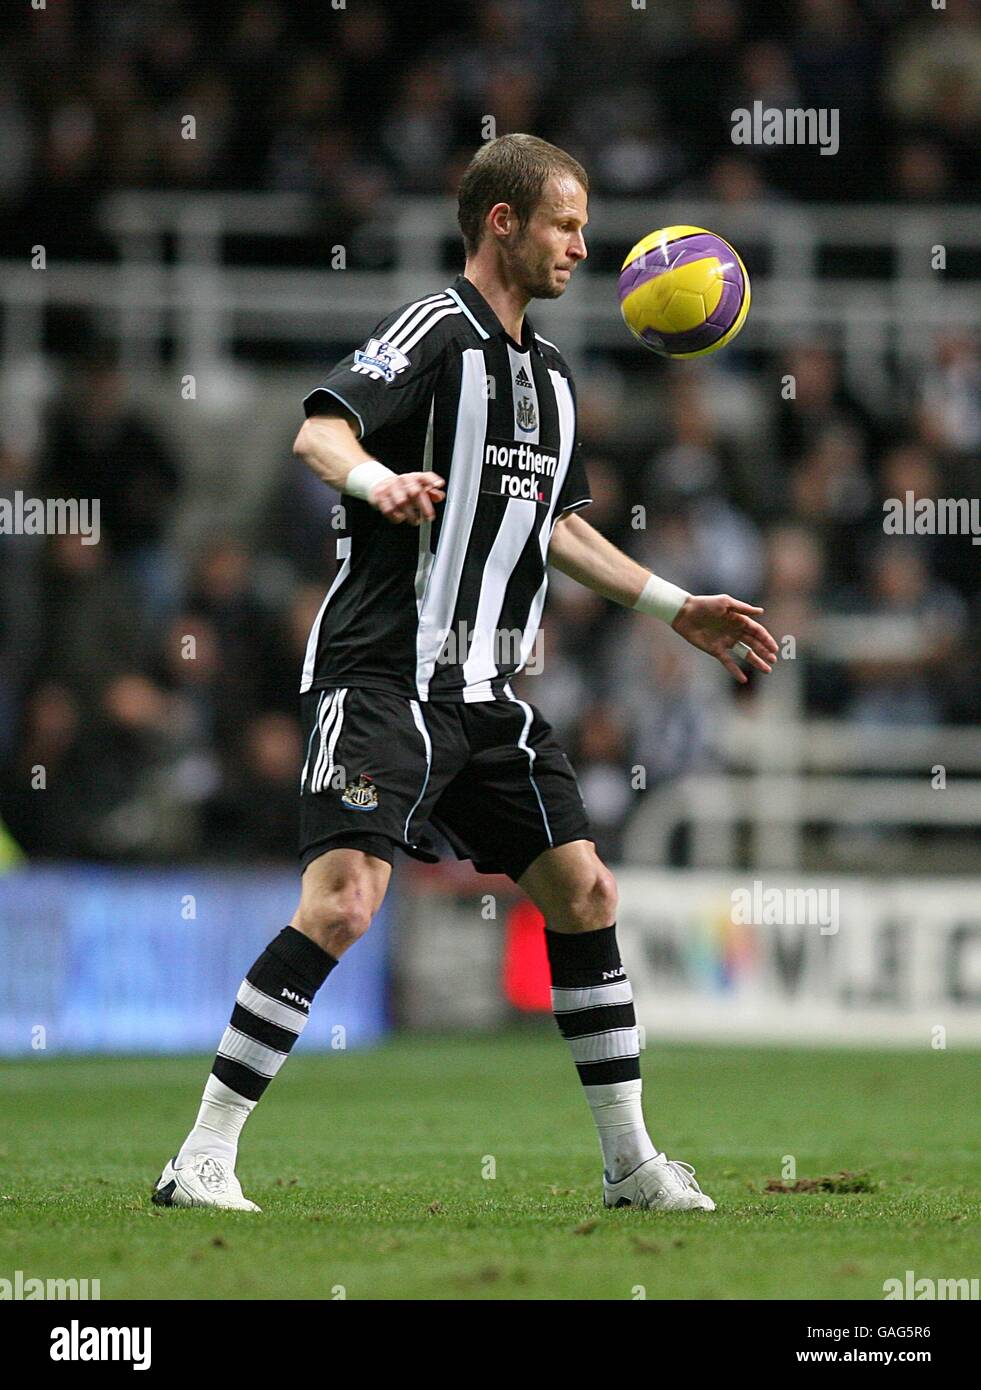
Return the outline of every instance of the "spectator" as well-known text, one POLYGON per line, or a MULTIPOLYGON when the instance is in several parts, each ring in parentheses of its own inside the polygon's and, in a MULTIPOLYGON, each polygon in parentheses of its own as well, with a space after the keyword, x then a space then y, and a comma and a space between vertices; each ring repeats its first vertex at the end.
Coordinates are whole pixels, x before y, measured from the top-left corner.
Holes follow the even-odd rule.
POLYGON ((859 609, 868 625, 867 644, 869 656, 851 663, 849 674, 853 688, 846 714, 857 722, 890 726, 935 724, 945 721, 944 670, 951 659, 966 616, 963 605, 952 591, 930 579, 921 548, 913 542, 893 539, 882 542, 874 556, 868 582, 859 609))
POLYGON ((96 697, 115 675, 130 666, 143 649, 145 628, 137 594, 122 568, 114 564, 108 542, 88 545, 81 535, 68 534, 49 536, 42 575, 40 612, 38 626, 41 638, 36 657, 36 671, 42 675, 54 674, 82 699, 96 697))
POLYGON ((74 370, 65 398, 56 404, 48 421, 38 477, 39 488, 46 497, 99 499, 101 532, 152 615, 162 613, 173 598, 176 579, 163 541, 180 491, 180 474, 162 435, 145 418, 144 412, 127 402, 124 378, 110 349, 96 345, 74 370))
POLYGON ((219 856, 251 862, 293 858, 297 853, 299 829, 297 792, 299 768, 303 758, 298 721, 284 714, 269 713, 254 718, 245 727, 236 758, 226 766, 224 780, 205 808, 205 835, 211 850, 219 856))
POLYGON ((68 687, 53 680, 40 683, 25 702, 11 759, 2 778, 4 817, 8 829, 28 856, 74 857, 86 852, 86 793, 82 711, 79 699, 68 687))

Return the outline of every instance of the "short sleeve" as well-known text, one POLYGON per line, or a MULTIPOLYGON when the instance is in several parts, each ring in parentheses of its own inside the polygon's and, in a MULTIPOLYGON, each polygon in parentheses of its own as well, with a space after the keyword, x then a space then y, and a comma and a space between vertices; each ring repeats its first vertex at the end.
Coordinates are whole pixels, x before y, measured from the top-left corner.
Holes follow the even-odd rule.
POLYGON ((573 450, 569 466, 554 513, 557 518, 564 513, 578 510, 591 504, 593 500, 582 456, 581 446, 577 443, 573 450))
POLYGON ((360 439, 408 417, 431 395, 446 336, 437 329, 442 306, 437 303, 428 306, 423 304, 405 306, 383 320, 364 343, 335 366, 303 401, 306 416, 332 412, 338 402, 358 420, 360 439))

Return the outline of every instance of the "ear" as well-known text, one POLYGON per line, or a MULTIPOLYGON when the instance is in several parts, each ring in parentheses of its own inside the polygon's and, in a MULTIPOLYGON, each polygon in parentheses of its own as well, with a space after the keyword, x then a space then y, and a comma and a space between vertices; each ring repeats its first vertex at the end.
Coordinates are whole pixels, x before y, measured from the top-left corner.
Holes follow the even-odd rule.
POLYGON ((487 216, 487 222, 491 230, 496 236, 501 237, 509 235, 513 228, 515 222, 510 205, 505 202, 501 202, 492 207, 487 216))

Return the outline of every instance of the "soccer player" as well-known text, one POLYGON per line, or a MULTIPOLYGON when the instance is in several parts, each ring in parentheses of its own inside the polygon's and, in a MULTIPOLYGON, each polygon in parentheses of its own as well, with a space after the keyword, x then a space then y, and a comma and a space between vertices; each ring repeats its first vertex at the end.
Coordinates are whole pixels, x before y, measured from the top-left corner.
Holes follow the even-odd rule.
POLYGON ((576 404, 571 372, 557 347, 536 333, 525 313, 529 300, 560 298, 586 251, 588 175, 571 156, 538 138, 513 133, 482 146, 462 176, 458 215, 466 252, 465 270, 452 284, 395 310, 309 394, 294 451, 329 485, 346 494, 346 534, 337 542, 338 570, 310 633, 300 685, 306 753, 301 780, 301 896, 295 915, 245 974, 194 1125, 153 1190, 157 1204, 258 1209, 244 1197, 234 1167, 243 1125, 301 1034, 317 991, 369 926, 386 893, 395 849, 433 861, 433 828, 481 872, 508 874, 543 912, 555 1017, 570 1050, 600 1137, 605 1205, 667 1210, 715 1209, 688 1165, 668 1159, 649 1136, 642 1110, 638 1036, 630 984, 617 948, 615 878, 597 856, 574 772, 544 717, 512 692, 511 682, 531 653, 544 605, 549 564, 612 601, 660 619, 745 682, 737 659, 768 673, 778 648, 753 615, 763 610, 725 595, 693 596, 650 573, 602 537, 579 513, 592 499, 576 446, 576 404))

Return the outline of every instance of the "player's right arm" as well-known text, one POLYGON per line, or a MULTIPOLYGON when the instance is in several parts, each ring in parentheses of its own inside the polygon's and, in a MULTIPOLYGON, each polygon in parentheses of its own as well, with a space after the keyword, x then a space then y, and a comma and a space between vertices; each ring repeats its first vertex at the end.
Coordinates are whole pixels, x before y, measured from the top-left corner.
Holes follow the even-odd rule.
POLYGON ((304 400, 306 420, 297 437, 293 451, 320 477, 334 488, 368 502, 391 522, 417 524, 434 519, 433 504, 445 500, 444 479, 431 472, 396 472, 369 454, 360 443, 424 410, 432 399, 446 341, 444 321, 460 312, 452 297, 440 292, 400 307, 381 321, 362 345, 335 366, 304 400))
POLYGON ((294 442, 293 451, 325 483, 343 493, 361 497, 394 524, 407 521, 414 525, 434 519, 433 503, 444 500, 443 479, 431 472, 396 474, 366 452, 358 441, 356 423, 352 415, 340 410, 335 414, 312 415, 305 420, 294 442))

